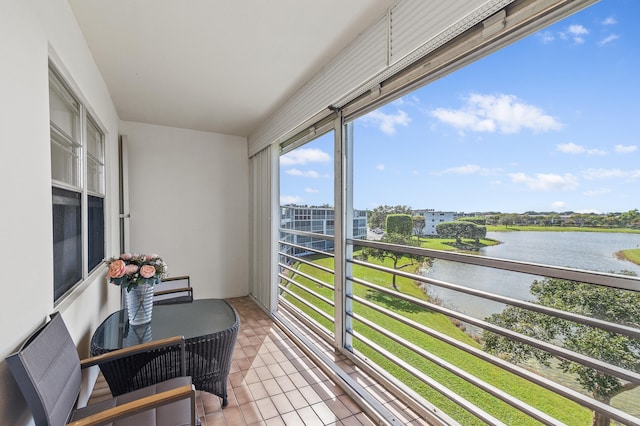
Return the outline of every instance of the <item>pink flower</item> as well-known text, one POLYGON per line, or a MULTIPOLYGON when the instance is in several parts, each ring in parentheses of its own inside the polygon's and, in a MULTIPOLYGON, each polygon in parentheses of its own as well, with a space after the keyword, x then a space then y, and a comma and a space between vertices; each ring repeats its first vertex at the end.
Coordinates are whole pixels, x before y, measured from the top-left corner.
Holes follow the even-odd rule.
POLYGON ((126 275, 131 275, 137 272, 138 272, 139 267, 138 266, 133 264, 128 264, 130 265, 126 265, 125 272, 126 275))
POLYGON ((130 260, 132 258, 132 254, 130 253, 124 253, 120 255, 120 259, 125 260, 130 260))
POLYGON ((109 266, 108 277, 111 278, 120 278, 125 275, 126 266, 124 261, 122 260, 114 260, 109 266))
POLYGON ((150 265, 143 265, 140 269, 140 275, 144 278, 149 279, 147 278, 151 278, 156 274, 156 270, 154 266, 150 265))

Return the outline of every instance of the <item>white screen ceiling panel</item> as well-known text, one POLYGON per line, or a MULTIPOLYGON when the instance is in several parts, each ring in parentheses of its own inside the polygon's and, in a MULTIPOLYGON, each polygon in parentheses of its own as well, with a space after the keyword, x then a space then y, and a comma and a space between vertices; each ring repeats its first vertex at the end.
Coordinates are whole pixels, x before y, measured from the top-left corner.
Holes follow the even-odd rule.
POLYGON ((361 35, 306 84, 279 110, 262 124, 249 138, 249 156, 253 155, 320 113, 330 105, 341 106, 408 66, 511 3, 514 0, 400 0, 383 18, 361 35))
POLYGON ((285 105, 250 137, 249 144, 249 152, 250 156, 290 131, 303 122, 317 114, 343 96, 375 76, 386 68, 388 55, 387 50, 388 45, 387 20, 386 15, 357 38, 324 68, 298 91, 285 105))

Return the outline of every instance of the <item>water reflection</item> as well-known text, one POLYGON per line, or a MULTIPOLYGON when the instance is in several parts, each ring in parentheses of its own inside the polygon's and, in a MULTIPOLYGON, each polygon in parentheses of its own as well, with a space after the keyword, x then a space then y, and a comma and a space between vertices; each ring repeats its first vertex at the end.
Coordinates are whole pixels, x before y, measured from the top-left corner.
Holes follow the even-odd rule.
MULTIPOLYGON (((623 270, 629 270, 640 274, 640 266, 619 259, 614 255, 617 251, 636 247, 640 242, 640 234, 630 234, 572 232, 490 232, 487 237, 501 241, 500 245, 483 248, 479 254, 485 256, 603 272, 619 272, 623 270)), ((533 281, 543 277, 441 260, 435 260, 432 268, 422 274, 427 277, 509 297, 529 301, 534 301, 529 289, 533 281)), ((504 304, 427 284, 425 289, 429 295, 442 301, 442 306, 482 319, 500 311, 504 308, 504 304)))

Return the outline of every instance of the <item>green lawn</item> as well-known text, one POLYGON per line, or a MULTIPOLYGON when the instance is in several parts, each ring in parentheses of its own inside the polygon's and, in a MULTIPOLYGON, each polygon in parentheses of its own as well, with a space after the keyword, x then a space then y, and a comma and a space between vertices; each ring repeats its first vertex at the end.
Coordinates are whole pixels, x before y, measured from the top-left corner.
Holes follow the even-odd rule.
POLYGON ((627 250, 622 250, 618 252, 620 256, 629 261, 640 265, 640 249, 625 249, 627 250))
MULTIPOLYGON (((397 335, 423 348, 454 365, 507 392, 567 424, 581 425, 590 423, 591 411, 505 371, 387 317, 360 304, 354 302, 353 311, 382 326, 397 335)), ((521 425, 538 423, 530 418, 472 385, 363 325, 356 321, 354 329, 369 339, 390 350, 397 356, 506 423, 521 425)), ((354 294, 470 345, 479 347, 478 343, 453 324, 446 316, 424 309, 381 292, 371 290, 359 285, 354 285, 354 294)), ((354 348, 384 368, 462 424, 469 425, 483 423, 375 351, 358 341, 354 341, 354 348)), ((353 269, 354 276, 381 286, 390 287, 390 275, 354 264, 353 269)), ((401 292, 422 299, 426 298, 422 289, 409 279, 398 277, 397 284, 401 292)), ((302 290, 289 285, 290 290, 333 317, 333 307, 302 290)), ((333 290, 325 288, 300 276, 295 276, 296 281, 333 301, 333 290)), ((333 284, 333 275, 303 264, 298 264, 299 271, 333 284)), ((334 327, 331 323, 289 297, 289 301, 304 311, 332 333, 334 327)), ((333 259, 329 257, 315 257, 314 262, 333 269, 333 259)), ((385 266, 392 267, 388 261, 385 266)))

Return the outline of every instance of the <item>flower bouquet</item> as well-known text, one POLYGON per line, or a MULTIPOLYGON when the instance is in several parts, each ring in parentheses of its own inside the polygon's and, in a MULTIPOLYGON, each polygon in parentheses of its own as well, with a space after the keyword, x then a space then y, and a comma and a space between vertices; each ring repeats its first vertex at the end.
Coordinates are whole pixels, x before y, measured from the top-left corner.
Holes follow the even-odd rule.
POLYGON ((159 256, 154 254, 150 255, 125 253, 118 257, 114 257, 104 260, 108 267, 107 278, 108 282, 126 288, 128 293, 142 284, 146 284, 153 285, 159 283, 162 278, 166 277, 167 265, 159 256))

